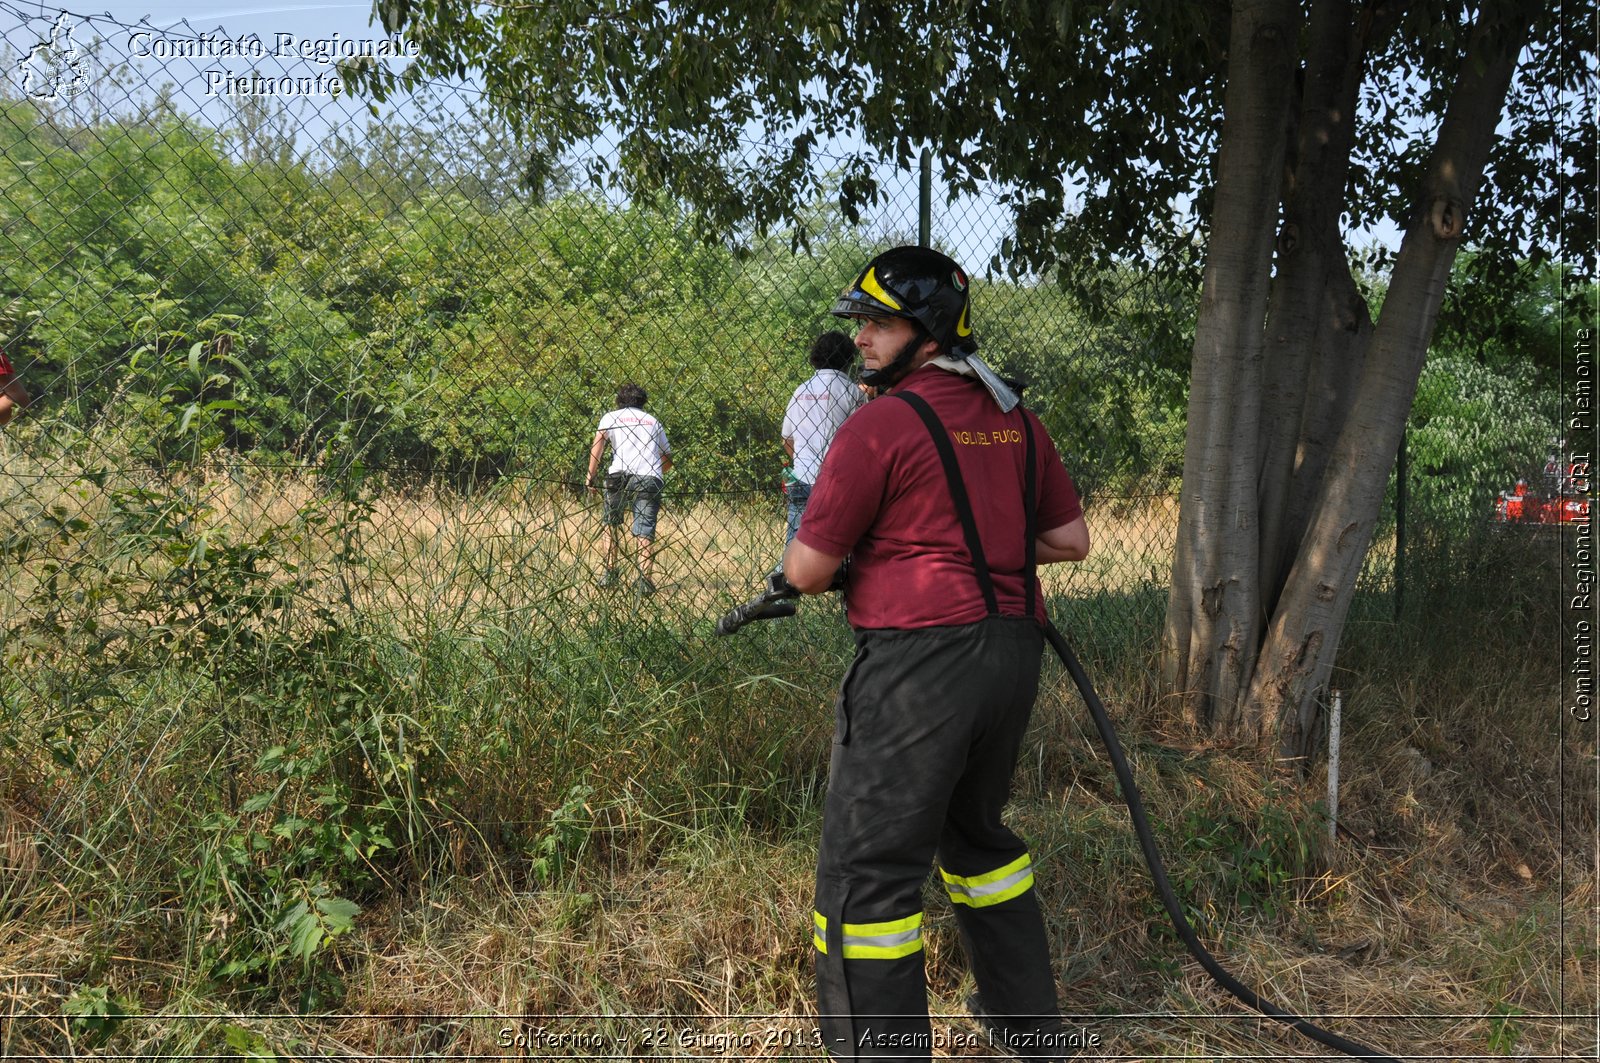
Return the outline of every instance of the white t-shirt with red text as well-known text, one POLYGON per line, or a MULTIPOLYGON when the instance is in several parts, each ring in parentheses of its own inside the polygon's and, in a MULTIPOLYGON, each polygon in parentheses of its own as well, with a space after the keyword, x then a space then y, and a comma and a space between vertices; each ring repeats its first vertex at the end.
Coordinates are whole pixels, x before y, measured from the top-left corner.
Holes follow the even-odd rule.
POLYGON ((830 443, 842 423, 861 403, 861 394, 854 382, 843 372, 830 369, 819 369, 796 389, 788 403, 781 430, 783 437, 794 441, 793 475, 797 481, 810 484, 815 482, 830 443))
POLYGON ((635 407, 626 407, 606 413, 600 420, 597 431, 606 435, 613 455, 608 472, 624 472, 635 475, 663 477, 662 454, 672 452, 663 427, 657 419, 643 410, 635 407))

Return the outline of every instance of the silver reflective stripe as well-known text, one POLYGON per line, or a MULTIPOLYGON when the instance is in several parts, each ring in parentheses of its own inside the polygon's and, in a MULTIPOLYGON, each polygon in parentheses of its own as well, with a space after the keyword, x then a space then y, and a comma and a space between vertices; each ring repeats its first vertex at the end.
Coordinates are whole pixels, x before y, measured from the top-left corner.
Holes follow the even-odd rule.
POLYGON ((1018 883, 1032 874, 1032 867, 1025 867, 994 883, 988 883, 980 886, 951 883, 949 887, 951 893, 960 893, 969 897, 978 898, 1001 892, 1018 883))
POLYGON ((921 928, 914 928, 900 933, 877 935, 859 935, 846 932, 842 938, 847 949, 853 946, 888 948, 914 943, 921 938, 921 928))
MULTIPOLYGON (((896 959, 916 953, 922 949, 921 913, 904 919, 872 923, 855 924, 845 923, 842 928, 842 955, 848 959, 896 959)), ((827 954, 827 920, 819 913, 814 913, 813 943, 820 952, 827 954)))
POLYGON ((976 906, 982 906, 991 898, 990 904, 1021 894, 1030 885, 1033 873, 1031 863, 1024 862, 1022 866, 1008 875, 995 881, 980 884, 953 880, 954 876, 946 876, 945 885, 953 900, 959 903, 966 903, 976 906))

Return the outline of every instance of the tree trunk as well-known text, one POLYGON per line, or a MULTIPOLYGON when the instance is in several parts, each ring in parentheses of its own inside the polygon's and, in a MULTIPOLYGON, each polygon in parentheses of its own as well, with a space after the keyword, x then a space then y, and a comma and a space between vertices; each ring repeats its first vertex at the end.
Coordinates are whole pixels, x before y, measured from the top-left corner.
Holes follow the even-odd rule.
POLYGON ((1421 203, 1405 235, 1348 419, 1337 437, 1308 527, 1271 622, 1250 689, 1246 714, 1263 721, 1263 736, 1276 729, 1280 756, 1301 757, 1309 746, 1318 695, 1327 683, 1360 569, 1370 543, 1450 271, 1481 179, 1514 67, 1535 8, 1522 0, 1511 0, 1485 10, 1474 29, 1425 179, 1421 203))
POLYGON ((1164 639, 1162 674, 1165 688, 1181 695, 1184 716, 1193 724, 1233 731, 1260 639, 1256 489, 1263 333, 1280 188, 1299 14, 1294 0, 1244 0, 1234 5, 1229 38, 1228 78, 1209 249, 1194 347, 1180 522, 1164 639))
POLYGON ((1281 176, 1298 27, 1294 5, 1264 1, 1234 6, 1216 206, 1194 351, 1180 523, 1163 645, 1163 690, 1178 697, 1184 718, 1230 743, 1252 743, 1297 758, 1309 747, 1318 696, 1327 682, 1465 222, 1481 178, 1516 60, 1537 7, 1526 0, 1485 5, 1471 37, 1421 193, 1421 206, 1403 241, 1381 317, 1374 326, 1351 276, 1340 229, 1351 140, 1350 116, 1356 106, 1365 57, 1376 35, 1388 31, 1385 4, 1368 5, 1357 15, 1349 0, 1315 0, 1307 29, 1309 56, 1289 173, 1281 176), (1281 189, 1284 212, 1277 277, 1270 291, 1273 228, 1281 189))
POLYGON ((1359 23, 1351 0, 1316 0, 1308 25, 1307 64, 1291 167, 1286 177, 1284 221, 1278 240, 1275 278, 1267 321, 1267 366, 1264 386, 1260 484, 1261 544, 1260 578, 1263 615, 1272 616, 1310 514, 1303 485, 1318 483, 1334 438, 1347 416, 1370 330, 1370 318, 1351 277, 1340 223, 1354 135, 1354 117, 1373 25, 1370 7, 1359 23))

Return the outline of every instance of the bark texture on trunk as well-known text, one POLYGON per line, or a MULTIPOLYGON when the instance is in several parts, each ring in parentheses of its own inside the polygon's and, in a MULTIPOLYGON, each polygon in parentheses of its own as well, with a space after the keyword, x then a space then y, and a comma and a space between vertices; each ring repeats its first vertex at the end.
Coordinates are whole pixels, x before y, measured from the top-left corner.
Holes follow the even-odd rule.
POLYGON ((1233 731, 1260 637, 1256 484, 1263 321, 1268 301, 1270 270, 1300 17, 1293 0, 1244 0, 1233 5, 1224 122, 1218 157, 1217 192, 1194 347, 1180 522, 1165 634, 1162 673, 1166 689, 1180 694, 1185 718, 1197 725, 1233 731))
POLYGON ((1492 0, 1479 11, 1379 319, 1374 324, 1352 276, 1341 229, 1357 105, 1367 57, 1393 26, 1405 0, 1314 0, 1305 27, 1305 75, 1295 92, 1301 27, 1294 3, 1258 0, 1235 4, 1213 223, 1194 350, 1179 532, 1162 651, 1162 682, 1187 721, 1232 744, 1250 743, 1292 758, 1309 752, 1319 694, 1327 682, 1461 237, 1485 168, 1515 64, 1538 6, 1528 0, 1492 0), (1273 235, 1280 202, 1284 211, 1273 278, 1273 235))
POLYGON ((1514 67, 1535 10, 1533 4, 1513 0, 1486 8, 1473 32, 1425 179, 1420 204, 1405 235, 1348 416, 1330 454, 1307 529, 1269 627, 1250 688, 1248 712, 1276 732, 1279 755, 1295 757, 1305 753, 1318 696, 1328 680, 1359 572, 1370 542, 1450 272, 1485 167, 1514 67))
POLYGON ((1263 616, 1272 616, 1310 513, 1298 488, 1318 480, 1332 441, 1347 414, 1371 322, 1351 276, 1341 225, 1354 132, 1354 118, 1374 21, 1369 13, 1358 19, 1353 0, 1317 0, 1312 9, 1307 34, 1307 61, 1296 130, 1293 163, 1288 172, 1271 303, 1268 311, 1259 492, 1262 518, 1260 579, 1263 616))

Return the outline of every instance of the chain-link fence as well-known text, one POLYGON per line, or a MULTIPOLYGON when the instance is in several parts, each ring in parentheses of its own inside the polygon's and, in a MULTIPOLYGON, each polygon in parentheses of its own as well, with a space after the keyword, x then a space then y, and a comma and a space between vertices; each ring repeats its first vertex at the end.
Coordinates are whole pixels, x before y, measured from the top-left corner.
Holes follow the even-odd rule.
MULTIPOLYGON (((107 634, 153 623, 219 625, 232 610, 269 611, 280 624, 306 609, 372 611, 414 619, 475 609, 565 625, 639 586, 631 574, 607 588, 601 494, 583 489, 591 438, 623 382, 642 385, 672 447, 652 559, 659 593, 628 608, 686 628, 750 593, 783 548, 782 416, 792 389, 812 372, 804 356, 836 292, 873 250, 917 238, 917 175, 882 174, 876 215, 848 224, 829 200, 812 205, 807 245, 794 249, 790 232, 707 241, 692 215, 669 203, 626 202, 589 179, 606 168, 603 136, 588 156, 545 160, 541 194, 528 191, 529 149, 506 138, 468 91, 444 88, 387 106, 380 120, 337 102, 334 67, 266 50, 243 75, 217 65, 220 32, 173 31, 63 15, 27 18, 6 38, 24 82, 4 99, 4 345, 34 403, 4 434, 8 626, 49 621, 107 634)), ((1180 467, 1185 301, 1131 274, 1113 317, 1091 317, 1047 278, 980 277, 975 284, 976 325, 988 360, 1031 384, 1026 396, 1050 427, 1090 507, 1099 548, 1090 563, 1047 575, 1050 591, 1070 597, 1086 625, 1148 625, 1164 579, 1176 515, 1169 494, 1180 467)), ((1006 212, 980 198, 935 213, 933 239, 983 273, 996 257, 1006 212)), ((617 568, 641 560, 624 533, 617 568)))
MULTIPOLYGON (((101 918, 80 951, 112 956, 141 933, 146 949, 230 986, 272 986, 272 970, 320 956, 350 924, 344 898, 374 895, 376 884, 498 869, 521 884, 557 883, 582 860, 636 861, 660 826, 727 816, 787 826, 815 810, 832 718, 826 706, 851 644, 834 599, 807 600, 796 616, 716 639, 715 618, 756 592, 786 540, 784 413, 837 293, 875 250, 919 238, 918 174, 880 172, 874 208, 847 219, 828 191, 802 210, 803 230, 713 232, 692 209, 617 193, 605 134, 558 158, 509 136, 469 88, 440 85, 374 110, 343 94, 330 54, 211 32, 20 8, 0 0, 0 315, 0 343, 30 401, 0 432, 0 913, 39 911, 83 897, 101 918), (626 383, 643 387, 673 454, 648 555, 625 522, 612 539, 588 474, 598 426, 626 383)), ((1087 562, 1042 571, 1049 607, 1093 670, 1146 660, 1160 626, 1174 545, 1193 295, 1130 267, 1092 311, 1057 280, 1004 269, 1009 206, 989 193, 933 203, 930 238, 974 273, 974 325, 989 363, 1021 380, 1083 494, 1096 548, 1087 562)), ((1388 608, 1396 551, 1386 533, 1372 550, 1362 608, 1388 608)), ((53 952, 39 970, 99 970, 53 952)), ((5 1015, 32 1014, 36 1003, 8 997, 5 1015)), ((0 1049, 49 1043, 25 1030, 0 1049)))
MULTIPOLYGON (((316 965, 376 886, 495 869, 533 887, 560 881, 582 861, 638 861, 664 823, 792 823, 816 809, 831 715, 826 708, 851 643, 835 597, 805 602, 798 616, 716 639, 715 618, 755 593, 785 546, 783 415, 838 291, 876 249, 918 238, 918 175, 882 173, 876 209, 847 221, 830 194, 805 208, 806 232, 717 234, 676 203, 627 200, 608 183, 606 138, 557 159, 508 137, 470 90, 439 85, 373 113, 334 90, 330 65, 217 32, 0 7, 10 73, 0 84, 0 342, 29 401, 0 431, 0 909, 23 914, 0 955, 71 895, 102 912, 81 947, 161 957, 232 987, 326 986, 316 965), (612 541, 587 474, 598 427, 625 383, 642 386, 672 450, 648 561, 625 519, 612 541)), ((1007 211, 991 197, 933 211, 932 238, 973 270, 976 328, 991 364, 1022 378, 1084 495, 1098 547, 1089 562, 1044 572, 1052 610, 1093 662, 1148 647, 1159 624, 1176 520, 1188 300, 1128 273, 1112 315, 1088 313, 1050 279, 994 271, 1007 211)), ((80 961, 28 941, 50 983, 43 997, 6 996, 5 1014, 45 1016, 0 1037, 3 1049, 46 1046, 80 961)))

